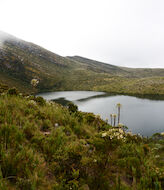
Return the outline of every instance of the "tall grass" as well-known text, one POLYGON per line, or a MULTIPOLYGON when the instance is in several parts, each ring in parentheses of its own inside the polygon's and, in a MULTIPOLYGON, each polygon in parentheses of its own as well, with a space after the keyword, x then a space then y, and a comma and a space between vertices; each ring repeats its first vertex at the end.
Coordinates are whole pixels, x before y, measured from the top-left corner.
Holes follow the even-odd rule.
POLYGON ((164 138, 160 135, 160 140, 154 139, 145 139, 135 135, 127 134, 123 134, 123 138, 119 138, 111 132, 112 127, 98 117, 90 113, 84 113, 76 110, 73 112, 64 107, 57 104, 33 97, 24 97, 20 95, 14 95, 6 94, 0 96, 0 189, 4 190, 8 189, 32 190, 54 189, 59 190, 65 190, 69 189, 78 190, 90 189, 95 190, 101 189, 105 190, 112 189, 164 189, 163 181, 164 177, 164 165, 162 161, 164 146, 164 138))

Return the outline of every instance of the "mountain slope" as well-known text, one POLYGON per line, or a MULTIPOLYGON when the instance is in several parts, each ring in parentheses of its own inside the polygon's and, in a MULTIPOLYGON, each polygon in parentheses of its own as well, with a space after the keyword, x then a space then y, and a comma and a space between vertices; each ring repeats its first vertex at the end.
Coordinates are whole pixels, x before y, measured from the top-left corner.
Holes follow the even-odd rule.
POLYGON ((52 53, 34 44, 30 43, 24 41, 11 38, 7 38, 3 43, 3 45, 0 51, 0 64, 1 62, 0 68, 1 72, 10 76, 14 81, 16 80, 20 80, 20 83, 24 82, 30 89, 31 87, 29 86, 31 78, 37 78, 41 81, 40 82, 39 88, 42 89, 50 88, 56 84, 60 81, 61 81, 61 74, 63 74, 68 70, 68 66, 65 62, 62 57, 52 53))
POLYGON ((100 72, 108 73, 118 75, 130 77, 152 77, 159 76, 164 77, 164 69, 160 69, 142 68, 134 68, 120 67, 105 63, 99 62, 100 61, 90 60, 90 59, 78 56, 72 56, 74 57, 68 56, 68 58, 70 58, 72 60, 83 63, 89 67, 93 69, 94 67, 95 69, 95 71, 100 72))
POLYGON ((85 65, 88 70, 93 70, 94 72, 101 73, 107 73, 112 75, 116 74, 115 75, 119 74, 117 75, 126 75, 131 74, 128 71, 124 70, 119 67, 113 65, 100 62, 99 61, 91 60, 90 59, 78 56, 73 56, 75 57, 68 56, 68 58, 74 61, 78 62, 83 63, 84 67, 85 65))
POLYGON ((119 67, 109 64, 103 63, 85 58, 77 56, 71 57, 64 57, 60 56, 32 43, 27 42, 14 37, 8 34, 4 33, 0 33, 0 82, 8 85, 9 86, 16 86, 20 90, 26 92, 35 92, 59 90, 88 90, 105 91, 113 93, 132 94, 164 94, 164 69, 135 69, 129 68, 119 67), (37 88, 33 89, 30 84, 31 78, 35 78, 39 79, 39 84, 37 88))

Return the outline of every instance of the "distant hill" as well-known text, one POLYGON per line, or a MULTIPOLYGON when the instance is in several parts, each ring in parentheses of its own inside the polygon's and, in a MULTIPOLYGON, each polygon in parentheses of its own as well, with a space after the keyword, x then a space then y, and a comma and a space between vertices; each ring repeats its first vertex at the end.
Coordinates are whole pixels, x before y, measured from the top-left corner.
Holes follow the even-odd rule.
POLYGON ((100 62, 95 60, 90 60, 90 59, 78 56, 72 56, 74 57, 69 56, 67 57, 75 61, 83 63, 89 67, 89 68, 94 69, 95 67, 95 71, 100 72, 109 73, 113 75, 113 74, 118 75, 133 77, 143 77, 160 76, 164 77, 164 69, 160 69, 142 68, 134 68, 120 67, 105 63, 100 62))
POLYGON ((97 73, 107 73, 112 75, 116 74, 115 75, 119 74, 117 75, 128 75, 129 73, 129 72, 125 70, 125 71, 119 67, 109 64, 100 62, 99 61, 91 60, 90 59, 78 56, 70 57, 69 55, 68 58, 74 61, 78 62, 83 63, 84 66, 89 70, 91 70, 97 73))
POLYGON ((105 91, 113 93, 132 94, 164 94, 164 69, 135 69, 115 66, 110 64, 103 63, 78 56, 70 57, 63 57, 47 50, 39 46, 32 43, 21 40, 15 37, 5 33, 0 32, 0 83, 4 83, 10 87, 15 86, 20 90, 26 92, 30 92, 35 91, 39 92, 43 91, 72 90, 86 90, 105 91), (37 78, 40 82, 37 89, 33 89, 30 84, 31 78, 37 78))

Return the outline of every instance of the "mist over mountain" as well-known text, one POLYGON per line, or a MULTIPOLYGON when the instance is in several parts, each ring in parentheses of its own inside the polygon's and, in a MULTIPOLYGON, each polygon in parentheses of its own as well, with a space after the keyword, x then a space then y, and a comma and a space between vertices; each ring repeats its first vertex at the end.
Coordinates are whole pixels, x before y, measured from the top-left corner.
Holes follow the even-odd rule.
POLYGON ((158 94, 164 94, 164 90, 163 86, 164 82, 163 78, 164 76, 164 69, 135 69, 123 67, 119 67, 111 64, 103 63, 78 56, 70 57, 63 57, 47 50, 39 46, 32 43, 21 40, 13 36, 3 32, 0 32, 0 39, 1 43, 0 54, 0 82, 8 85, 9 86, 16 86, 19 90, 28 92, 35 91, 39 92, 43 91, 64 90, 86 90, 105 91, 113 93, 141 93, 154 94, 158 85, 158 94), (40 81, 37 89, 32 89, 30 82, 32 78, 36 78, 40 81))

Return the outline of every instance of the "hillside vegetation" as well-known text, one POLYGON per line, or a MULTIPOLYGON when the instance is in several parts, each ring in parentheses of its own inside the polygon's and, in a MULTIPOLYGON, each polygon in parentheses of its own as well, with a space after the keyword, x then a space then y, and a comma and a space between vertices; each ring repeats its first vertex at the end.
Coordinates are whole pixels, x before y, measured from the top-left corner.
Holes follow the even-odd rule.
POLYGON ((125 133, 122 128, 112 127, 98 116, 88 113, 79 112, 76 107, 70 106, 67 108, 52 102, 47 102, 40 97, 29 96, 25 96, 12 89, 6 90, 6 86, 1 86, 1 90, 5 89, 0 96, 0 190, 71 190, 118 190, 149 190, 160 190, 164 189, 164 164, 163 160, 164 152, 164 134, 157 134, 152 138, 147 139, 130 133, 125 133))
POLYGON ((109 64, 102 63, 100 62, 77 56, 71 57, 63 57, 53 53, 43 48, 32 43, 26 42, 10 35, 7 35, 3 41, 3 43, 0 43, 0 82, 6 84, 11 87, 16 86, 20 91, 29 92, 35 92, 65 90, 89 90, 104 91, 112 93, 130 94, 135 95, 137 94, 142 95, 147 94, 152 95, 156 94, 162 96, 164 95, 164 69, 135 69, 129 68, 119 67, 109 64), (40 81, 37 89, 33 89, 30 85, 31 78, 36 78, 40 81))

